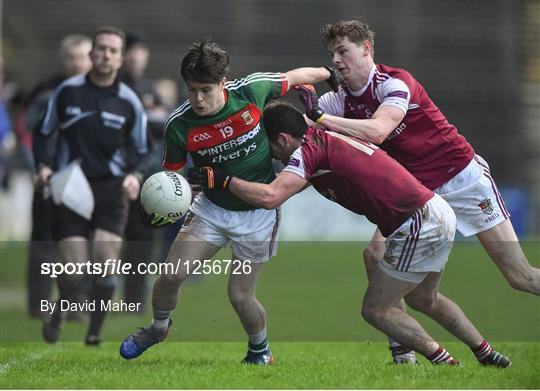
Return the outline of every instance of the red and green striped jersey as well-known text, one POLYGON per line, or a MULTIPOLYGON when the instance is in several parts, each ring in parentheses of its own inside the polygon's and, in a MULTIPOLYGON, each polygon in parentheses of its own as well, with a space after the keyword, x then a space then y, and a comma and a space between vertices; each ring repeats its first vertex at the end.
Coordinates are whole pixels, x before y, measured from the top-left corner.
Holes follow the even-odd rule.
MULTIPOLYGON (((227 82, 225 86, 225 106, 215 115, 203 117, 195 114, 188 100, 172 112, 165 126, 165 147, 163 168, 174 170, 182 168, 186 160, 186 154, 190 153, 195 166, 220 166, 227 174, 236 176, 245 180, 260 183, 270 183, 275 177, 271 162, 269 143, 262 120, 262 112, 267 102, 286 93, 288 89, 287 79, 283 73, 255 73, 242 78, 227 82)), ((230 210, 250 210, 256 208, 226 190, 216 189, 205 191, 205 195, 218 206, 230 210)))

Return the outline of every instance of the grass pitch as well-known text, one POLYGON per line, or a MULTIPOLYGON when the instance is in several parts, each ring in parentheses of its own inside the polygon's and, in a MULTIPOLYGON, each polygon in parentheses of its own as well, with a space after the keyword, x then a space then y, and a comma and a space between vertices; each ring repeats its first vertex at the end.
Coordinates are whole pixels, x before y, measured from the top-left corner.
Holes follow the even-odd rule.
MULTIPOLYGON (((0 388, 111 389, 285 389, 366 389, 419 388, 468 389, 540 389, 540 299, 511 289, 477 243, 456 243, 440 289, 460 305, 495 348, 508 355, 514 363, 508 370, 481 367, 476 361, 469 349, 421 314, 410 312, 441 342, 462 363, 462 367, 433 366, 421 357, 419 366, 392 366, 385 338, 363 321, 360 315, 361 300, 366 284, 361 257, 362 243, 281 243, 280 254, 265 267, 258 288, 258 296, 268 311, 270 341, 276 360, 274 367, 247 367, 239 364, 246 351, 245 335, 226 299, 226 276, 208 276, 185 286, 180 303, 174 315, 175 323, 167 342, 154 347, 139 358, 131 361, 123 360, 118 353, 119 342, 138 327, 148 323, 150 315, 113 314, 107 318, 103 335, 106 341, 101 348, 87 348, 82 343, 86 325, 68 322, 62 334, 61 343, 51 346, 40 341, 41 321, 28 319, 25 312, 24 274, 26 257, 23 245, 10 244, 2 246, 0 270, 0 388)), ((524 243, 528 258, 538 266, 539 243, 524 243)))
POLYGON ((80 343, 62 343, 53 347, 40 343, 7 343, 2 346, 2 362, 0 369, 2 388, 26 388, 87 389, 91 388, 124 389, 291 389, 380 389, 403 388, 453 389, 457 388, 498 389, 532 389, 540 387, 540 373, 538 362, 540 355, 540 343, 497 343, 498 347, 512 357, 513 366, 506 370, 481 367, 467 348, 458 343, 445 344, 462 363, 462 367, 433 366, 423 359, 418 366, 395 366, 390 364, 386 343, 271 343, 277 362, 271 367, 242 366, 239 362, 245 352, 245 343, 186 343, 170 342, 156 346, 137 359, 130 361, 123 360, 117 353, 118 343, 108 343, 100 348, 86 348, 80 343))

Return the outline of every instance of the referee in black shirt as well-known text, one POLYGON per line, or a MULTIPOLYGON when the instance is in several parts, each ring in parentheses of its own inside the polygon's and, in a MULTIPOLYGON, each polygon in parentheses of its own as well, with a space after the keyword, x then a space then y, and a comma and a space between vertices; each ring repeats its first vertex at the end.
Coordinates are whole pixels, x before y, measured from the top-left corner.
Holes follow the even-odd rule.
MULTIPOLYGON (((37 186, 45 186, 54 171, 62 168, 75 159, 80 159, 81 167, 91 186, 95 201, 95 207, 90 222, 62 205, 54 206, 52 214, 52 231, 54 239, 58 241, 60 253, 64 262, 104 262, 108 259, 117 259, 120 251, 122 238, 126 226, 129 201, 137 198, 140 188, 140 181, 151 163, 147 153, 146 114, 140 101, 132 90, 119 80, 117 76, 124 59, 125 33, 115 27, 102 27, 95 32, 90 56, 93 64, 91 71, 86 75, 76 76, 66 80, 56 89, 48 104, 48 108, 41 128, 34 137, 34 151, 37 168, 37 186), (54 133, 59 137, 51 137, 54 133)), ((99 304, 112 298, 116 281, 114 275, 105 276, 90 276, 93 280, 90 301, 96 303, 95 311, 91 312, 90 326, 84 342, 88 345, 100 344, 100 331, 105 315, 99 304)), ((60 310, 58 304, 53 314, 43 325, 43 337, 48 342, 53 343, 58 340, 66 312, 60 310)), ((60 300, 73 300, 85 276, 64 274, 58 277, 60 300)))

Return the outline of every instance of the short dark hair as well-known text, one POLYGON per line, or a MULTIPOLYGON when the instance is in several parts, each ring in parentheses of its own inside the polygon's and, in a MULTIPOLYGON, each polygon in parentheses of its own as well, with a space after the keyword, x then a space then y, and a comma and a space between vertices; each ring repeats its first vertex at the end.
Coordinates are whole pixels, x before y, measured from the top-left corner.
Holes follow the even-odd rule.
POLYGON ((346 37, 352 42, 360 46, 366 40, 370 42, 372 46, 371 54, 374 55, 374 39, 375 33, 370 29, 369 25, 358 20, 350 20, 346 21, 343 20, 327 24, 321 29, 321 38, 323 43, 326 47, 346 37))
POLYGON ((308 127, 302 113, 296 107, 285 101, 276 100, 269 103, 265 108, 263 114, 263 121, 269 141, 275 141, 280 133, 286 133, 291 135, 296 138, 302 138, 308 127))
POLYGON ((192 45, 183 59, 181 66, 181 75, 185 81, 193 81, 201 83, 212 83, 219 84, 229 70, 229 56, 225 50, 221 49, 218 44, 209 40, 206 40, 192 45))
POLYGON ((136 32, 127 32, 126 35, 126 51, 127 51, 134 47, 138 46, 142 47, 147 48, 147 46, 144 35, 140 33, 136 32))
POLYGON ((121 29, 111 26, 102 26, 95 31, 92 38, 92 51, 95 47, 96 42, 96 38, 98 35, 105 34, 109 34, 116 35, 121 38, 122 43, 122 47, 121 49, 124 54, 125 50, 126 42, 126 37, 125 33, 121 29))

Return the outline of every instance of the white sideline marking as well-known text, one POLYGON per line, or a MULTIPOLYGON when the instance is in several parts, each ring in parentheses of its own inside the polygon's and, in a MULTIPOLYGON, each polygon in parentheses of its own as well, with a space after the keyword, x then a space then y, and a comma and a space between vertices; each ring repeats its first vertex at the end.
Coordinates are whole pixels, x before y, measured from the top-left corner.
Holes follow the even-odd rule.
POLYGON ((1 375, 5 375, 8 371, 14 367, 30 363, 37 360, 41 359, 42 355, 43 354, 32 353, 28 355, 28 356, 21 359, 11 359, 9 360, 5 363, 0 364, 0 373, 1 375))

